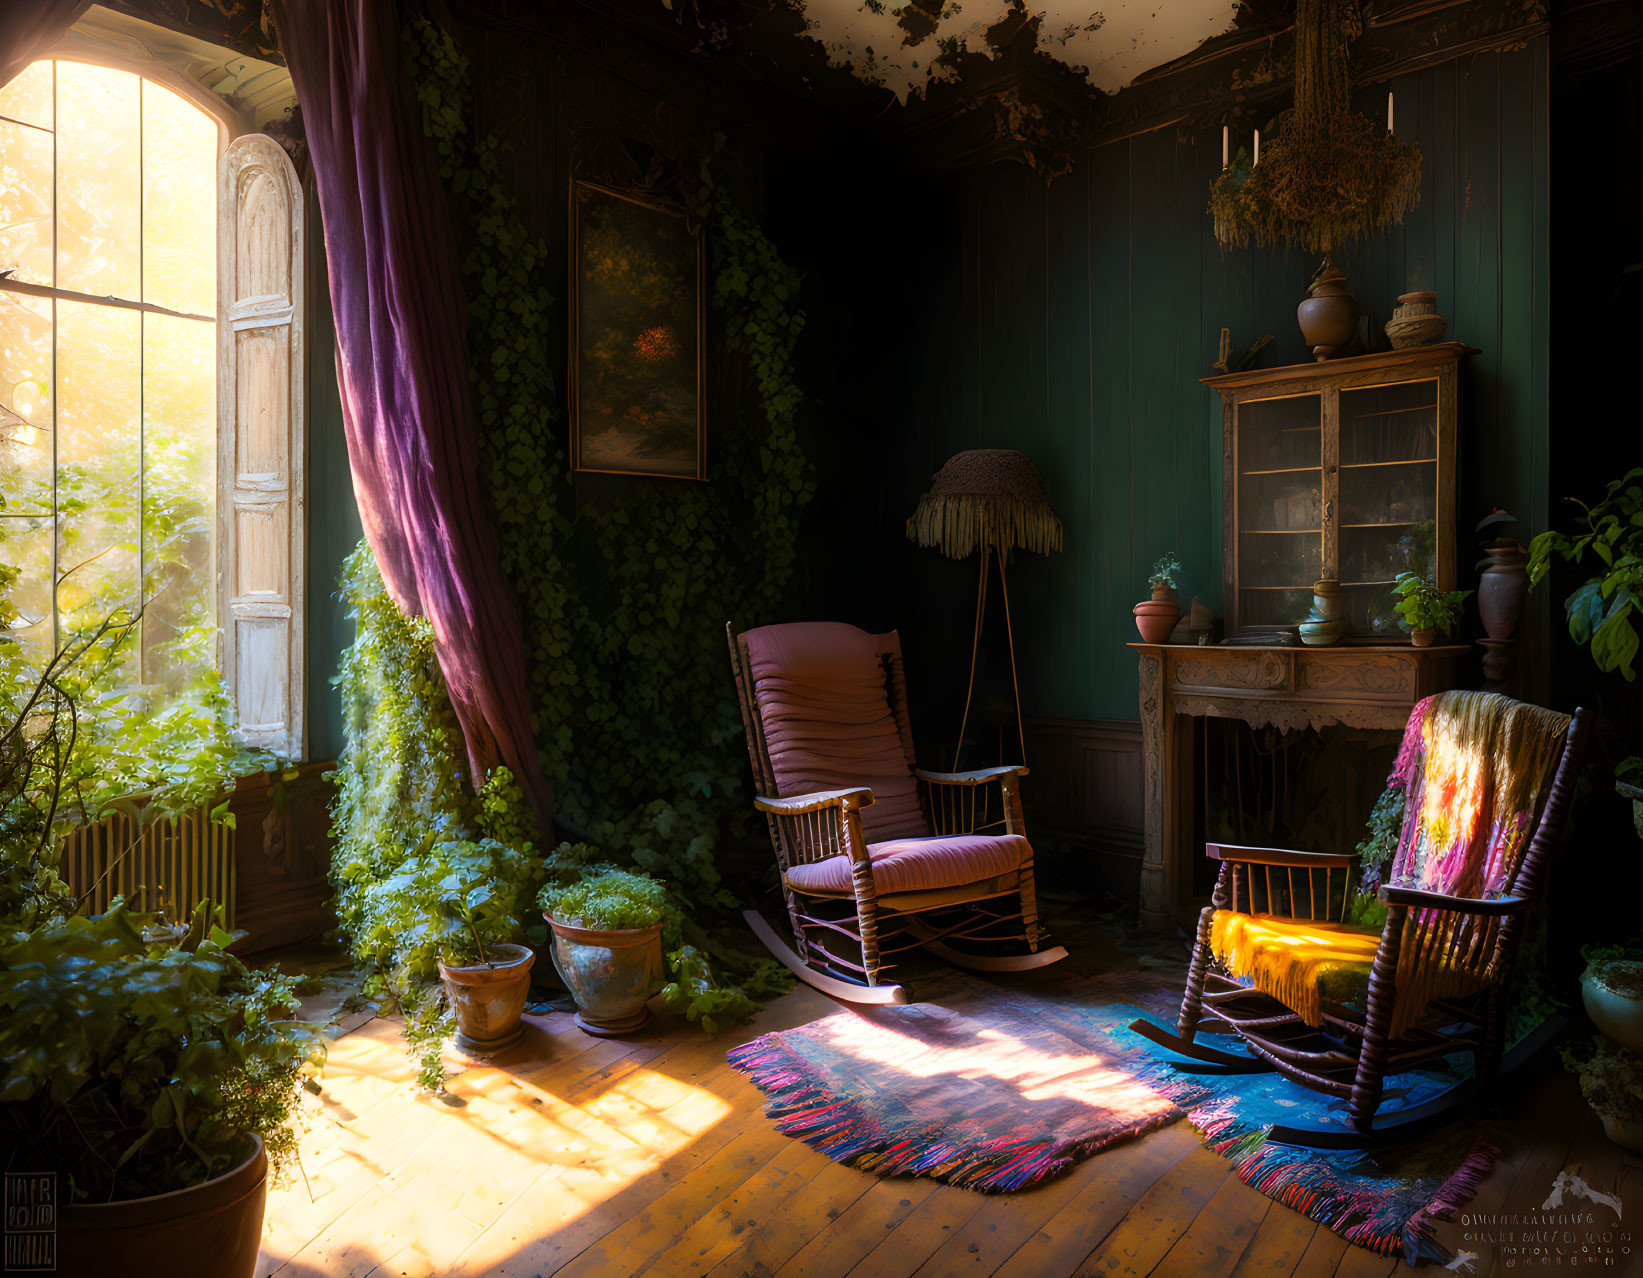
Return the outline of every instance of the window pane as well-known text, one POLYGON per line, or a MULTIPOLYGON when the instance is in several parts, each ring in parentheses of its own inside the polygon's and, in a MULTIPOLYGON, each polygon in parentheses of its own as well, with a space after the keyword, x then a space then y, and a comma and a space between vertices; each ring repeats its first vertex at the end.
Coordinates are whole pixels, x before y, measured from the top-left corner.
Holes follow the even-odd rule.
POLYGON ((57 119, 58 161, 58 286, 100 296, 138 297, 140 245, 140 78, 129 73, 68 62, 58 63, 57 119))
POLYGON ((15 269, 19 280, 46 285, 52 284, 52 134, 6 121, 0 121, 0 271, 15 269))
POLYGON ((52 617, 51 572, 51 522, 49 516, 30 518, 0 517, 0 561, 17 571, 17 577, 3 597, 17 612, 9 621, 9 638, 22 641, 28 661, 42 666, 49 658, 54 640, 52 617))
POLYGON ((217 210, 215 189, 218 130, 216 122, 182 97, 150 81, 143 84, 143 299, 177 310, 204 315, 216 313, 215 253, 204 249, 215 243, 217 210))
POLYGON ((48 61, 35 62, 0 89, 0 115, 45 129, 52 128, 53 108, 52 62, 48 61))
POLYGON ((214 505, 216 441, 215 324, 150 315, 144 324, 144 499, 143 539, 146 606, 143 630, 145 682, 177 688, 193 673, 213 667, 216 655, 213 574, 214 505))
POLYGON ((50 515, 52 462, 52 395, 51 300, 0 292, 0 497, 5 513, 50 515))
POLYGON ((138 572, 140 464, 139 429, 141 316, 137 312, 67 302, 58 304, 58 350, 57 355, 59 542, 58 606, 63 636, 93 629, 111 616, 135 614, 138 608, 138 572))

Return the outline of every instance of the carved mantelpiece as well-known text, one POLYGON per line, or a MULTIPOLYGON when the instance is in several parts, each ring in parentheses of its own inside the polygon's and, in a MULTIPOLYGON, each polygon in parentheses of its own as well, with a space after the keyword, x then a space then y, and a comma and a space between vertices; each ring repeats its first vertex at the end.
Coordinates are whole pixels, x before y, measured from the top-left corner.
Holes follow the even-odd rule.
POLYGON ((1401 731, 1415 702, 1450 686, 1450 664, 1469 650, 1465 645, 1418 649, 1409 645, 1333 647, 1137 645, 1142 736, 1145 846, 1139 887, 1142 924, 1157 930, 1171 930, 1188 906, 1193 849, 1189 844, 1194 779, 1190 732, 1180 732, 1180 716, 1231 718, 1286 730, 1334 726, 1401 731))

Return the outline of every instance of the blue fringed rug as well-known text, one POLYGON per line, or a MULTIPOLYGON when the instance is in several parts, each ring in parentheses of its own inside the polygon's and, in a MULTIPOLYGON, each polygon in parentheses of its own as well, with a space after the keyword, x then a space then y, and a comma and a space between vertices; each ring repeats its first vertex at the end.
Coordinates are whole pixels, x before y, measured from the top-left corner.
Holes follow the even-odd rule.
MULTIPOLYGON (((1007 1192, 1035 1185, 1108 1146, 1186 1115, 1212 1150, 1230 1159, 1242 1181, 1368 1250, 1417 1263, 1449 1259, 1432 1235, 1429 1221, 1449 1218, 1472 1197, 1493 1166, 1497 1149, 1460 1124, 1376 1153, 1305 1150, 1271 1144, 1264 1137, 1272 1123, 1314 1120, 1323 1109, 1344 1123, 1344 1105, 1269 1074, 1215 1076, 1176 1071, 1157 1048, 1127 1027, 1140 1014, 1171 1022, 1178 992, 1145 972, 1027 992, 956 976, 940 987, 931 1003, 844 1011, 801 1028, 762 1036, 728 1055, 767 1094, 766 1112, 780 1128, 838 1161, 876 1174, 924 1176, 981 1192, 1007 1192)), ((1388 1078, 1386 1105, 1416 1106, 1454 1085, 1460 1074, 1423 1071, 1388 1078)))

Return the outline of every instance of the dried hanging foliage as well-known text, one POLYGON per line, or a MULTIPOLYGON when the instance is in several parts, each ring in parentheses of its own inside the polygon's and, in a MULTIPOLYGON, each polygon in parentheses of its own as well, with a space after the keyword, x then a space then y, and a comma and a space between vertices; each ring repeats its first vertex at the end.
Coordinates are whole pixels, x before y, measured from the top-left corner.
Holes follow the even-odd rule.
POLYGON ((1064 527, 1049 505, 1038 470, 1020 451, 1003 449, 981 449, 956 454, 938 471, 907 524, 907 536, 919 545, 938 548, 949 558, 963 559, 979 548, 1025 549, 1044 554, 1062 550, 1064 527))
POLYGON ((1298 0, 1295 28, 1295 105, 1278 116, 1271 141, 1264 138, 1260 165, 1227 167, 1212 184, 1209 206, 1217 239, 1226 247, 1287 244, 1324 255, 1343 244, 1401 221, 1420 198, 1421 155, 1418 147, 1384 131, 1380 124, 1350 109, 1349 47, 1362 31, 1357 0, 1298 0))

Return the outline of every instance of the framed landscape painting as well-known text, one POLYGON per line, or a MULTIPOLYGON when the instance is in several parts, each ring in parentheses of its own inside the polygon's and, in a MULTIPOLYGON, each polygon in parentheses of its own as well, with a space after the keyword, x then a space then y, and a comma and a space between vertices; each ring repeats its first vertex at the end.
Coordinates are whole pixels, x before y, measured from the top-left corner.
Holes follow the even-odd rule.
POLYGON ((572 182, 571 406, 573 430, 573 468, 579 471, 697 479, 706 479, 704 380, 704 257, 702 241, 679 212, 580 178, 572 182))

